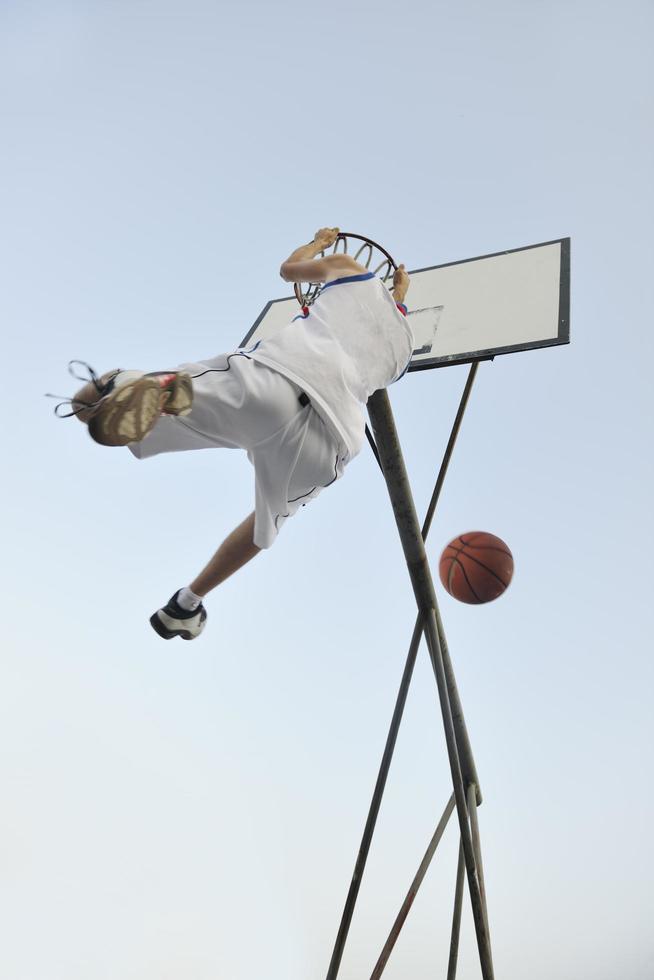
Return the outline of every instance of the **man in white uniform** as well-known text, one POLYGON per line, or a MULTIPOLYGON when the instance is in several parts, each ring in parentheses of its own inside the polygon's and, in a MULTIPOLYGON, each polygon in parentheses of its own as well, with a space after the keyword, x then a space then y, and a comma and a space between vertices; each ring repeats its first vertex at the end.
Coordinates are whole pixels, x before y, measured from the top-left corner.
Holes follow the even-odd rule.
POLYGON ((403 302, 410 280, 402 265, 394 275, 394 298, 381 280, 343 253, 315 258, 337 240, 338 228, 323 228, 310 244, 297 248, 281 266, 281 277, 289 282, 324 282, 316 301, 276 335, 251 347, 201 362, 186 364, 171 372, 112 371, 87 383, 72 399, 73 413, 88 425, 90 436, 103 445, 126 445, 139 460, 162 453, 204 448, 244 448, 255 469, 255 510, 226 539, 201 573, 151 616, 150 622, 160 637, 192 639, 202 632, 207 618, 202 599, 261 550, 272 545, 284 521, 342 475, 348 462, 360 452, 365 432, 364 407, 370 395, 401 377, 407 368, 414 345, 403 302))

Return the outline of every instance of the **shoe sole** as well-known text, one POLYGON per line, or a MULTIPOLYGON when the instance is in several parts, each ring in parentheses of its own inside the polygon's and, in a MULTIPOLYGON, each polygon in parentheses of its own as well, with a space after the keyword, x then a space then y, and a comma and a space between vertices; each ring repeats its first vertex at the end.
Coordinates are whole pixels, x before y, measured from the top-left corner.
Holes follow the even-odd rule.
POLYGON ((180 629, 176 629, 172 630, 165 626, 158 617, 158 613, 154 613, 150 618, 150 624, 157 634, 163 639, 168 640, 179 637, 185 640, 192 640, 198 637, 204 629, 204 625, 206 621, 206 610, 201 620, 201 628, 198 632, 194 633, 188 630, 180 629))
POLYGON ((89 434, 97 443, 107 446, 122 446, 141 441, 152 429, 161 413, 162 391, 159 381, 153 376, 144 376, 137 380, 116 388, 99 403, 97 413, 89 420, 88 427, 89 434))

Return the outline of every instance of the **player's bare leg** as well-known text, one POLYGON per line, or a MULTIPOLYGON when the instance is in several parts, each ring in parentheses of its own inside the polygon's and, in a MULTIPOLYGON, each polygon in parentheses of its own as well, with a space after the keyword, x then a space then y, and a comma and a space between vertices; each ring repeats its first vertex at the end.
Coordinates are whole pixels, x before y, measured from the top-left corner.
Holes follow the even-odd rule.
POLYGON ((179 636, 183 639, 190 640, 198 636, 204 628, 207 616, 202 599, 259 553, 260 549, 255 545, 253 541, 255 517, 253 512, 225 539, 209 562, 189 586, 178 591, 165 606, 154 613, 150 620, 151 625, 162 638, 169 639, 179 636))
POLYGON ((212 590, 223 582, 258 554, 260 550, 253 541, 255 514, 251 513, 223 542, 207 565, 190 584, 189 589, 198 596, 203 598, 212 590))

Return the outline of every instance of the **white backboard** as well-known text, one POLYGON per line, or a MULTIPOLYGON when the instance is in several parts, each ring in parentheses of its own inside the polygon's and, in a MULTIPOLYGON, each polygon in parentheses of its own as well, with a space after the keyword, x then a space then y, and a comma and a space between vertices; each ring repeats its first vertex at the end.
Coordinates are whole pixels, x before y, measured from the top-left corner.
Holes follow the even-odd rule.
MULTIPOLYGON (((416 341, 410 371, 491 358, 499 354, 569 343, 570 239, 558 240, 409 272, 412 281, 405 300, 416 341)), ((241 344, 243 348, 264 339, 289 322, 299 313, 298 300, 293 296, 269 302, 241 344)))

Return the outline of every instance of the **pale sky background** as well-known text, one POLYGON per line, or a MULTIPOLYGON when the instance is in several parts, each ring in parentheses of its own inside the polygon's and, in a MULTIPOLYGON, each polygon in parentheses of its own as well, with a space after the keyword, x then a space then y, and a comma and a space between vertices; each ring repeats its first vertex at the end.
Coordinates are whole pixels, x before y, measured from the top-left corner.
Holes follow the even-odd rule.
MULTIPOLYGON (((196 643, 162 642, 148 625, 148 616, 195 573, 224 535, 252 509, 252 469, 241 453, 196 453, 138 463, 125 451, 97 447, 75 421, 55 421, 44 391, 72 393, 67 360, 153 370, 237 346, 268 299, 286 294, 278 264, 323 223, 370 234, 413 269, 564 236, 572 237, 572 344, 482 364, 428 546, 434 569, 446 541, 465 530, 487 529, 507 540, 517 560, 514 584, 498 602, 474 609, 438 592, 484 795, 480 818, 497 980, 650 980, 654 973, 652 918, 652 488, 651 435, 653 6, 642 2, 353 3, 65 2, 0 3, 0 313, 4 337, 3 648, 1 664, 0 977, 15 980, 318 980, 326 973, 413 625, 414 603, 383 481, 368 450, 352 463, 344 479, 286 524, 276 545, 208 600, 209 627, 196 643)), ((367 978, 449 794, 449 776, 435 687, 423 647, 341 974, 343 980, 367 978)), ((467 369, 460 367, 410 376, 390 392, 419 511, 427 505, 467 369)), ((452 822, 386 971, 389 980, 445 977, 458 841, 452 822)), ((467 898, 459 977, 480 977, 467 898)))

